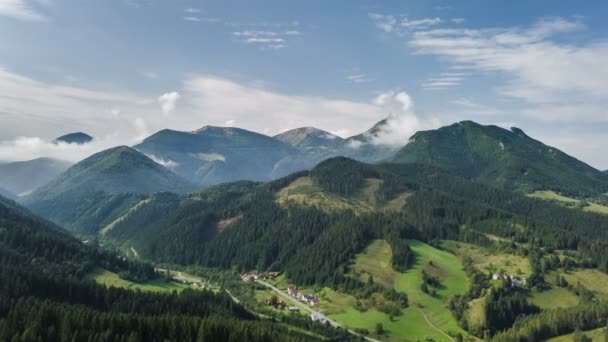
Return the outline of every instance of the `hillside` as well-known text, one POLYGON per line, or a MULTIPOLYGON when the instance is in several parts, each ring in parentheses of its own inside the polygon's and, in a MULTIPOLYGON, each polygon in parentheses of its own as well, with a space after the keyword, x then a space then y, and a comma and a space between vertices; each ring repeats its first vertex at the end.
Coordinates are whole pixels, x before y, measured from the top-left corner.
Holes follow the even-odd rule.
POLYGON ((153 158, 164 161, 175 172, 185 178, 201 186, 209 186, 228 181, 245 180, 269 180, 275 164, 280 160, 297 152, 294 148, 270 137, 238 128, 229 128, 206 126, 194 132, 183 132, 168 130, 163 130, 147 138, 135 148, 153 158))
POLYGON ((72 163, 66 161, 49 158, 40 158, 32 160, 0 164, 0 186, 14 194, 26 194, 46 184, 70 167, 72 163))
POLYGON ((48 184, 40 188, 24 198, 23 202, 35 212, 69 229, 73 229, 77 226, 86 226, 88 232, 95 231, 96 225, 92 226, 78 223, 95 221, 101 224, 113 217, 115 213, 128 207, 139 199, 140 195, 164 191, 181 193, 194 189, 189 183, 149 158, 131 148, 122 146, 100 152, 74 165, 48 184))
POLYGON ((477 180, 509 190, 515 190, 528 193, 538 190, 549 190, 579 196, 595 196, 604 193, 608 188, 608 181, 601 172, 553 147, 548 146, 528 136, 518 128, 508 130, 495 126, 485 126, 469 121, 464 121, 435 130, 418 132, 411 137, 409 143, 386 161, 390 163, 416 163, 434 166, 464 177, 477 180))
POLYGON ((92 141, 93 137, 87 134, 80 132, 76 132, 74 133, 70 133, 59 137, 54 140, 55 143, 64 142, 62 143, 75 144, 84 144, 92 141))
POLYGON ((130 279, 121 281, 131 283, 153 278, 159 283, 166 281, 156 275, 152 266, 141 263, 128 261, 116 255, 85 244, 63 232, 59 228, 33 215, 25 209, 0 197, 0 257, 2 286, 0 286, 0 341, 29 341, 110 340, 117 341, 136 340, 175 339, 182 341, 221 340, 235 340, 266 341, 271 340, 304 341, 311 339, 303 335, 291 333, 282 325, 259 321, 222 291, 218 294, 203 290, 185 290, 179 293, 149 293, 99 285, 88 280, 87 275, 94 270, 105 269, 130 279))

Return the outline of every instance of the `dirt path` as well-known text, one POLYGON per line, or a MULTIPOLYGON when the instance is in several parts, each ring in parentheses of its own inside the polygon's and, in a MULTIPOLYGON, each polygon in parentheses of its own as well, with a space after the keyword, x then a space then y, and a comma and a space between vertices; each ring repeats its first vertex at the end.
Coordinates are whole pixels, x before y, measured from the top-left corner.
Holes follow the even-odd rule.
POLYGON ((418 308, 418 309, 423 316, 427 323, 433 328, 448 338, 449 341, 455 342, 455 340, 453 338, 438 327, 430 320, 426 314, 422 309, 418 308))

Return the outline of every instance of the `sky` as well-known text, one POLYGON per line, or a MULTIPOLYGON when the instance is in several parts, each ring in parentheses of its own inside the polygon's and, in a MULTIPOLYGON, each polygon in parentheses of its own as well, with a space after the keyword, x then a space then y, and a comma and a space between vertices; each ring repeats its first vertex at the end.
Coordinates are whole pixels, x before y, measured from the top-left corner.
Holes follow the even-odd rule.
POLYGON ((271 135, 302 126, 314 126, 344 137, 364 131, 390 114, 397 133, 385 138, 387 143, 404 145, 413 133, 465 120, 523 129, 528 135, 556 147, 600 169, 608 169, 608 85, 608 4, 604 1, 443 0, 399 1, 356 0, 333 1, 317 0, 298 1, 76 0, 0 0, 0 160, 24 160, 46 155, 76 161, 96 151, 121 144, 132 145, 163 128, 192 131, 206 125, 233 126, 271 135), (49 143, 55 137, 80 130, 96 137, 95 142, 84 147, 49 143))

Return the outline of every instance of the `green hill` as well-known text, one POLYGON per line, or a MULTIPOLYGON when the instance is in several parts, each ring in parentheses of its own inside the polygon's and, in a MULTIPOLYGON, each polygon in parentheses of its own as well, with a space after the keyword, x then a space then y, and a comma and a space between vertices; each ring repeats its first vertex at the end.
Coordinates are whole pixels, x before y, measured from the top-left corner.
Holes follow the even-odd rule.
POLYGON ((22 194, 26 194, 46 184, 70 167, 72 163, 60 160, 48 158, 39 158, 32 160, 0 164, 0 186, 17 195, 22 194))
POLYGON ((579 196, 593 196, 603 194, 608 188, 608 179, 598 170, 570 156, 555 148, 544 144, 526 135, 522 130, 515 128, 508 130, 495 126, 485 126, 469 121, 464 121, 434 130, 419 132, 412 136, 408 144, 386 161, 392 163, 415 163, 431 165, 470 179, 479 180, 502 188, 528 193, 538 190, 549 190, 579 196))
POLYGON ((140 199, 141 195, 165 191, 180 193, 192 190, 193 186, 170 171, 134 149, 122 146, 100 152, 74 165, 48 184, 40 188, 24 198, 24 203, 35 212, 49 219, 70 229, 88 233, 94 232, 116 215, 140 199), (86 227, 85 231, 75 227, 86 227))

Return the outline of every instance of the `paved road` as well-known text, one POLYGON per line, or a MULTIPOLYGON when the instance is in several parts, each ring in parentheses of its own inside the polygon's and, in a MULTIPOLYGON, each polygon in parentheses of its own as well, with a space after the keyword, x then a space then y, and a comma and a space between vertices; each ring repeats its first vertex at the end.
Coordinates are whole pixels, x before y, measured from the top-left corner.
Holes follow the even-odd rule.
POLYGON ((351 334, 356 336, 361 337, 368 341, 373 342, 381 342, 371 338, 360 334, 354 331, 347 328, 326 316, 321 313, 302 303, 296 299, 290 296, 276 287, 266 282, 258 280, 256 282, 272 290, 282 297, 287 299, 294 304, 300 308, 311 313, 311 314, 315 314, 325 318, 330 325, 337 328, 341 328, 347 330, 351 334))

